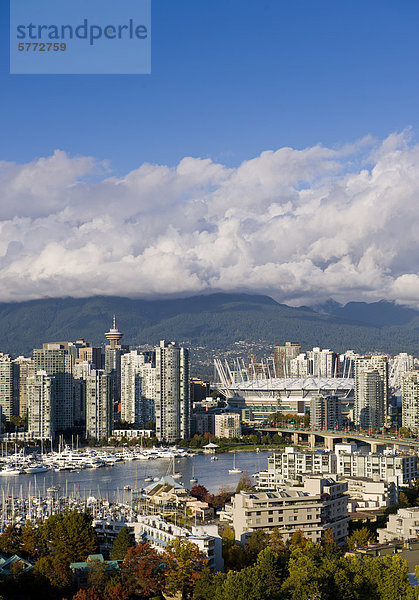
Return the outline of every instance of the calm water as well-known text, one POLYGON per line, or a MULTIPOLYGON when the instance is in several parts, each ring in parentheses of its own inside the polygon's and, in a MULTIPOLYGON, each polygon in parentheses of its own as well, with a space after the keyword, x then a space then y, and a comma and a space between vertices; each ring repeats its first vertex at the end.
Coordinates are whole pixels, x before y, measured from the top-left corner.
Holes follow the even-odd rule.
MULTIPOLYGON (((79 472, 54 472, 50 471, 44 474, 2 477, 0 481, 0 494, 15 495, 35 494, 35 486, 43 495, 45 490, 52 485, 61 487, 62 492, 83 496, 93 495, 97 497, 107 497, 111 500, 128 500, 131 494, 123 490, 124 486, 129 485, 132 489, 145 487, 151 484, 144 481, 145 476, 158 477, 171 473, 172 466, 170 459, 160 459, 156 460, 118 462, 112 467, 105 467, 97 469, 85 469, 79 472)), ((210 492, 215 493, 221 488, 234 490, 242 474, 229 475, 228 470, 233 467, 233 453, 217 454, 218 461, 212 461, 209 455, 198 455, 193 457, 176 459, 176 471, 182 473, 182 478, 177 480, 187 488, 191 487, 190 480, 193 474, 198 479, 198 483, 204 485, 210 492)), ((248 470, 249 476, 267 467, 267 458, 272 452, 244 452, 236 454, 236 467, 248 470)))

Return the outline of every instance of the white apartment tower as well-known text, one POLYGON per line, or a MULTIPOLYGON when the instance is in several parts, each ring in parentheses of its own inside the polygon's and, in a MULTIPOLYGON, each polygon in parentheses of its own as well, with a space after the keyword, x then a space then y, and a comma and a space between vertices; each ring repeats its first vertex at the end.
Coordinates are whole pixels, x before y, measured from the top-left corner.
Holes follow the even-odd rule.
POLYGON ((103 370, 95 370, 93 369, 86 380, 86 436, 89 438, 95 438, 98 440, 109 437, 112 433, 113 421, 112 382, 111 376, 105 374, 103 370))
POLYGON ((404 374, 402 381, 402 425, 415 431, 419 431, 419 371, 414 371, 404 374))
POLYGON ((74 424, 73 383, 72 371, 76 355, 76 349, 73 344, 66 342, 43 343, 43 349, 34 349, 33 354, 36 373, 40 370, 45 371, 47 375, 54 376, 55 380, 54 407, 54 428, 55 432, 62 431, 72 428, 74 424))
POLYGON ((26 382, 28 419, 27 424, 28 431, 33 438, 42 440, 55 438, 55 419, 54 410, 55 404, 54 399, 55 391, 55 377, 48 375, 44 370, 39 370, 36 374, 28 377, 26 382))
POLYGON ((144 425, 149 421, 154 419, 155 370, 151 362, 151 355, 148 353, 140 353, 136 351, 132 351, 121 356, 121 420, 130 423, 135 423, 144 425))
POLYGON ((376 429, 381 427, 385 424, 388 407, 388 357, 381 355, 374 355, 370 356, 360 356, 355 359, 354 372, 355 379, 354 384, 355 409, 354 414, 355 420, 355 424, 367 429, 371 427, 376 429))
POLYGON ((11 359, 10 355, 6 354, 0 353, 0 405, 2 409, 2 413, 8 421, 13 416, 19 414, 19 397, 18 393, 19 389, 19 373, 17 365, 11 359))
POLYGON ((170 442, 190 437, 190 415, 191 417, 189 386, 189 354, 188 350, 175 344, 161 341, 159 347, 155 348, 156 382, 155 402, 156 434, 158 439, 170 442))

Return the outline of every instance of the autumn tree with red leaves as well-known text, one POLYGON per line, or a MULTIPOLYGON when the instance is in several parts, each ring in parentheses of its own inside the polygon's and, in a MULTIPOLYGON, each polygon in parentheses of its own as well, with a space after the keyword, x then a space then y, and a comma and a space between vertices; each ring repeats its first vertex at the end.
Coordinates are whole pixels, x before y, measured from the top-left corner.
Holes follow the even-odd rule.
POLYGON ((129 549, 121 566, 121 573, 123 585, 130 593, 139 595, 146 598, 160 594, 163 590, 165 585, 165 566, 162 558, 149 542, 145 542, 129 549))

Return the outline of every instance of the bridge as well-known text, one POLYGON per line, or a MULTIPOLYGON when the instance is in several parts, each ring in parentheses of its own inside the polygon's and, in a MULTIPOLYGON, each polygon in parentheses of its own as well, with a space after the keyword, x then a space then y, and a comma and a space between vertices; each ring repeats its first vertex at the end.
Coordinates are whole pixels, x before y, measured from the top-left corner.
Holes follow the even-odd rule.
POLYGON ((352 431, 335 431, 291 428, 281 427, 257 426, 253 429, 262 433, 276 433, 281 436, 284 440, 289 439, 293 445, 308 444, 313 450, 319 442, 323 442, 324 447, 333 451, 335 443, 340 443, 361 442, 370 446, 372 453, 377 452, 379 446, 383 446, 401 449, 419 450, 419 440, 400 438, 385 436, 374 436, 352 431))

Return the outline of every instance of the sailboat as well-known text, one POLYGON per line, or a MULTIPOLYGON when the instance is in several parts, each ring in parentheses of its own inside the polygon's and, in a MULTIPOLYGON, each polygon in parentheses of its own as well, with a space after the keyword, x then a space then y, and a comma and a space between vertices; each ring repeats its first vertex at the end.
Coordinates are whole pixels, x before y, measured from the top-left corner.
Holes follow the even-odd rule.
POLYGON ((242 471, 240 468, 236 467, 236 453, 234 453, 233 466, 233 468, 228 470, 229 474, 235 474, 242 473, 242 471))
MULTIPOLYGON (((171 461, 172 465, 172 471, 171 475, 173 479, 179 479, 182 477, 182 473, 180 472, 176 472, 175 469, 175 458, 174 455, 171 461)), ((170 467, 169 468, 170 470, 170 467)))
POLYGON ((194 466, 192 466, 192 478, 190 479, 190 483, 194 485, 198 483, 198 479, 195 477, 194 472, 194 466))

